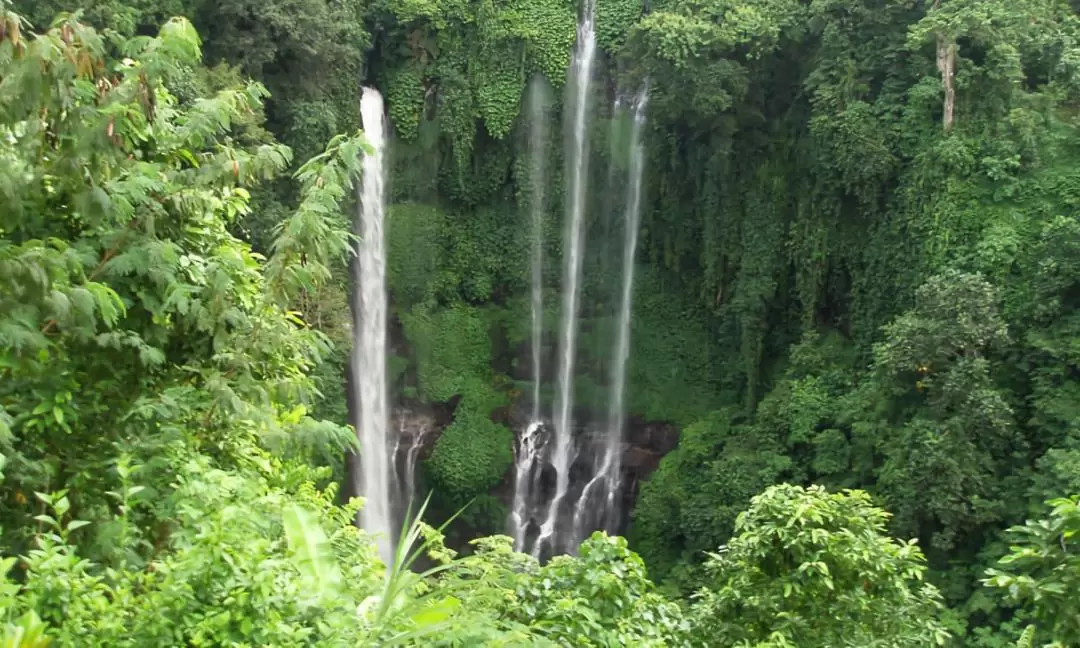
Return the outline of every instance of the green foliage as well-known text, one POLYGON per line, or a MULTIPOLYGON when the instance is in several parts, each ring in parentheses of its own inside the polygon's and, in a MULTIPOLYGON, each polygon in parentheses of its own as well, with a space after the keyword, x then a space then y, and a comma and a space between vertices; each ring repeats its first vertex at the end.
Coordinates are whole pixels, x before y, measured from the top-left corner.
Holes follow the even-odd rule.
POLYGON ((923 582, 925 570, 923 557, 914 542, 899 542, 885 535, 886 512, 872 506, 868 494, 858 491, 830 494, 821 489, 782 485, 772 487, 753 499, 750 508, 738 518, 735 537, 717 553, 711 554, 707 567, 711 576, 693 606, 693 633, 708 636, 718 645, 793 646, 944 646, 949 636, 936 620, 942 604, 936 588, 923 582))
POLYGON ((1008 461, 1010 450, 1022 443, 1013 433, 1012 410, 994 386, 985 352, 1007 341, 1005 325, 1000 316, 994 289, 982 277, 952 272, 932 278, 916 292, 915 307, 885 328, 886 340, 875 348, 875 369, 888 403, 890 423, 894 423, 880 442, 885 455, 879 484, 897 517, 900 533, 932 534, 934 547, 950 549, 957 534, 969 526, 997 519, 999 464, 1008 461))
POLYGON ((126 36, 133 36, 141 28, 160 25, 173 16, 187 15, 200 3, 187 0, 149 0, 117 1, 109 0, 102 2, 90 0, 16 0, 13 4, 16 10, 28 19, 38 29, 48 28, 59 12, 72 12, 78 10, 83 12, 83 18, 88 24, 117 31, 126 36))
MULTIPOLYGON (((628 373, 628 388, 627 401, 631 411, 648 419, 690 424, 724 402, 717 403, 719 359, 699 350, 708 348, 711 332, 704 323, 705 313, 692 302, 688 303, 677 295, 665 294, 662 279, 647 268, 640 268, 637 277, 634 299, 634 319, 628 373)), ((596 321, 585 322, 582 335, 583 363, 597 362, 609 354, 613 330, 599 327, 596 321)), ((597 409, 605 407, 606 393, 597 395, 597 409)))
POLYGON ((328 551, 330 547, 329 540, 310 511, 297 504, 290 504, 282 513, 284 531, 287 542, 294 558, 294 563, 305 583, 304 591, 315 592, 316 598, 325 599, 340 594, 342 587, 342 576, 328 551))
MULTIPOLYGON (((582 544, 577 557, 561 556, 542 566, 528 556, 511 553, 511 538, 500 536, 475 540, 476 553, 460 561, 460 567, 450 572, 450 585, 462 578, 474 595, 464 603, 488 607, 505 629, 517 629, 521 636, 532 636, 537 645, 597 646, 624 645, 660 647, 689 645, 691 641, 687 624, 679 607, 658 595, 646 577, 642 560, 627 548, 626 541, 598 532, 582 544)), ((472 642, 490 644, 490 634, 475 626, 470 633, 472 642)), ((504 637, 511 638, 515 635, 508 632, 504 637)))
POLYGON ((434 403, 458 399, 453 423, 442 431, 425 466, 441 503, 451 508, 459 508, 499 483, 513 462, 513 434, 510 429, 491 420, 492 411, 508 403, 506 394, 497 387, 499 381, 491 370, 492 344, 486 315, 477 308, 457 304, 430 314, 423 306, 401 316, 407 336, 413 343, 417 366, 418 394, 434 403))
MULTIPOLYGON (((351 183, 365 147, 357 132, 359 84, 382 88, 395 129, 389 267, 401 393, 458 406, 426 467, 443 508, 477 499, 465 516, 501 524, 496 495, 511 459, 512 435, 501 421, 523 358, 529 245, 522 89, 535 72, 559 87, 569 64, 577 5, 563 0, 466 3, 444 0, 102 1, 17 1, 36 27, 52 25, 56 11, 78 9, 101 33, 63 16, 43 39, 4 8, 0 18, 0 508, 3 552, 17 558, 11 582, 0 585, 0 637, 11 642, 137 644, 440 642, 447 644, 687 645, 678 617, 637 575, 639 563, 616 542, 540 567, 491 538, 449 569, 413 579, 400 570, 390 598, 370 546, 312 484, 329 485, 340 454, 351 442, 340 379, 349 335, 345 255, 351 183), (168 16, 187 15, 206 38, 207 70, 192 26, 168 16), (308 160, 291 180, 277 177, 294 159, 308 160)), ((1074 571, 1046 533, 992 579, 1013 579, 1019 614, 975 587, 978 575, 1005 550, 997 534, 1048 499, 1080 489, 1080 225, 1076 117, 1079 27, 1075 3, 944 0, 940 2, 659 0, 604 0, 597 6, 597 106, 650 78, 645 187, 627 400, 632 414, 681 426, 680 445, 641 488, 631 535, 655 574, 683 590, 701 584, 703 551, 727 543, 749 498, 780 479, 869 490, 896 514, 889 529, 919 539, 952 610, 948 625, 967 646, 1072 642, 1060 588, 1074 571), (956 99, 948 128, 941 65, 949 60, 956 99)), ((811 509, 857 510, 862 518, 808 531, 813 552, 861 542, 885 558, 873 566, 856 553, 828 566, 871 583, 826 591, 813 573, 779 570, 736 595, 712 585, 723 633, 707 640, 783 645, 932 645, 930 608, 881 621, 879 595, 897 596, 897 544, 884 541, 877 509, 818 493, 811 509), (850 626, 831 625, 833 608, 790 618, 785 582, 855 610, 850 626)), ((592 150, 613 152, 593 168, 577 403, 603 412, 610 320, 611 227, 621 150, 600 114, 590 130, 592 150)), ((560 256, 558 218, 545 218, 547 324, 554 323, 560 256)), ((791 509, 758 524, 790 542, 791 509)), ((553 172, 546 200, 557 212, 564 188, 553 172)), ((560 169, 558 137, 551 137, 549 169, 560 169)), ((749 575, 754 545, 740 527, 749 575)), ((447 566, 440 539, 427 546, 447 566)), ((723 577, 745 586, 734 566, 723 577)))
POLYGON ((690 590, 694 582, 686 582, 686 574, 673 570, 679 561, 698 562, 704 558, 704 552, 725 543, 730 537, 738 515, 756 494, 777 481, 790 469, 790 460, 783 454, 778 444, 757 436, 751 427, 732 424, 729 411, 720 411, 681 430, 679 447, 663 459, 659 468, 643 486, 633 516, 631 537, 658 579, 671 576, 675 583, 690 590))
POLYGON ((395 48, 380 65, 385 66, 391 117, 399 133, 407 140, 415 138, 421 111, 433 91, 437 93, 437 120, 460 175, 469 167, 481 121, 489 136, 503 140, 510 132, 519 112, 526 79, 533 71, 545 74, 553 83, 561 83, 565 76, 574 36, 574 11, 572 5, 562 0, 548 0, 474 4, 438 1, 386 0, 377 4, 376 23, 409 45, 395 48))
POLYGON ((652 592, 642 560, 628 550, 625 539, 609 537, 598 532, 580 546, 578 558, 558 557, 543 567, 529 583, 518 587, 520 618, 530 618, 535 627, 549 627, 548 636, 558 643, 586 646, 621 645, 666 646, 683 645, 688 639, 680 608, 652 592))
POLYGON ((607 52, 614 54, 621 50, 632 27, 642 16, 645 6, 640 0, 621 0, 617 2, 601 2, 596 5, 596 38, 598 47, 607 52))
MULTIPOLYGON (((140 645, 178 643, 292 643, 357 634, 348 598, 338 598, 317 625, 299 572, 288 567, 280 513, 289 499, 314 508, 330 526, 336 549, 350 563, 349 594, 361 597, 378 581, 373 548, 351 524, 356 510, 332 507, 333 491, 318 493, 310 484, 327 476, 293 460, 271 457, 260 445, 291 434, 336 438, 341 429, 309 419, 301 405, 313 397, 307 373, 327 351, 327 342, 277 302, 291 284, 264 275, 263 259, 230 234, 228 226, 249 209, 247 185, 270 176, 288 161, 288 149, 270 142, 250 151, 232 149, 224 138, 231 124, 259 106, 261 87, 231 88, 181 107, 162 85, 199 59, 197 35, 188 23, 176 18, 156 36, 117 43, 129 58, 111 59, 96 31, 71 20, 36 38, 5 30, 0 125, 4 133, 5 216, 0 228, 0 271, 4 274, 0 403, 9 422, 3 487, 4 553, 19 556, 17 598, 4 603, 5 620, 19 625, 27 643, 39 615, 55 645, 140 645)), ((316 289, 342 232, 309 214, 307 223, 322 234, 279 240, 278 248, 305 257, 316 289)))
POLYGON ((430 313, 424 308, 401 316, 408 338, 412 341, 417 360, 420 394, 433 401, 446 401, 457 395, 464 395, 474 408, 490 412, 499 402, 490 385, 494 377, 491 367, 491 342, 487 322, 481 310, 460 303, 445 309, 430 313))
POLYGON ((388 75, 386 97, 389 107, 390 118, 394 125, 396 136, 406 141, 417 138, 425 100, 425 92, 423 74, 415 62, 411 65, 406 65, 388 75))
POLYGON ((444 256, 445 242, 443 238, 448 227, 446 214, 436 208, 414 204, 398 204, 391 207, 389 229, 387 234, 388 260, 387 276, 390 290, 400 311, 406 312, 415 305, 433 302, 442 293, 439 271, 445 264, 444 256))
POLYGON ((984 581, 988 586, 1004 590, 1009 600, 1028 612, 1036 624, 1024 632, 1028 645, 1033 645, 1037 636, 1041 641, 1049 639, 1051 643, 1039 644, 1049 646, 1064 646, 1073 645, 1080 641, 1080 612, 1077 608, 1075 594, 1080 583, 1080 496, 1069 499, 1056 499, 1047 503, 1054 507, 1047 519, 1028 521, 1026 525, 1009 528, 1012 544, 1009 553, 999 561, 997 567, 987 571, 988 578, 984 581))
POLYGON ((504 475, 513 463, 513 432, 505 426, 495 423, 485 416, 474 412, 470 408, 458 412, 453 423, 443 430, 426 464, 430 476, 441 497, 453 506, 461 506, 477 495, 484 493, 502 481, 504 475))

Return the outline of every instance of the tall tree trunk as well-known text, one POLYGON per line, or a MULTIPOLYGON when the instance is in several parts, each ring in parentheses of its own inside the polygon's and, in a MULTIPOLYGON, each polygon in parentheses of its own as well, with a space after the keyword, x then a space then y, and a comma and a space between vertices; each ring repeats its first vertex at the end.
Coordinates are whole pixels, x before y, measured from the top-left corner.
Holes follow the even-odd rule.
MULTIPOLYGON (((951 132, 954 122, 955 98, 955 87, 954 82, 956 51, 956 43, 952 38, 939 31, 937 35, 937 67, 941 75, 944 92, 943 115, 943 127, 946 133, 951 132)), ((935 0, 933 4, 934 11, 940 8, 940 0, 935 0)))
POLYGON ((954 75, 955 71, 956 43, 943 34, 939 34, 937 44, 937 66, 942 78, 942 82, 945 94, 943 106, 943 126, 946 133, 952 130, 954 120, 955 96, 954 75))

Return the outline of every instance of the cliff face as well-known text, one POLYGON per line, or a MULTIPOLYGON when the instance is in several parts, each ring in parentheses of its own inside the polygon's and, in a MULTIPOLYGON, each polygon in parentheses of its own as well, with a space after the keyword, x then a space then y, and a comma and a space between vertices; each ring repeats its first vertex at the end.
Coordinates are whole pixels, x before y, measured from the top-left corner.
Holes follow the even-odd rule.
MULTIPOLYGON (((395 487, 399 511, 404 512, 410 501, 418 499, 422 501, 426 494, 420 488, 423 462, 429 457, 440 434, 451 423, 453 411, 451 405, 438 404, 413 404, 400 406, 394 409, 390 418, 391 436, 394 440, 393 452, 395 487)), ((421 503, 413 501, 414 508, 421 503)))
MULTIPOLYGON (((620 499, 620 519, 614 529, 619 533, 625 533, 641 483, 658 467, 660 460, 678 445, 679 432, 674 424, 630 417, 623 442, 620 499)), ((393 411, 392 422, 399 439, 396 457, 396 467, 402 489, 408 490, 410 474, 414 484, 421 472, 422 462, 429 457, 440 435, 453 419, 453 403, 402 406, 393 411)), ((602 435, 594 425, 578 425, 574 436, 580 440, 580 450, 571 469, 571 485, 567 495, 570 502, 576 501, 586 483, 592 476, 602 448, 602 435)), ((515 443, 519 443, 521 433, 528 424, 528 414, 523 408, 509 407, 495 413, 493 419, 515 430, 515 443)), ((512 466, 502 480, 490 493, 509 509, 513 499, 514 474, 512 466)), ((540 476, 541 500, 550 498, 556 477, 548 467, 540 476)), ((576 420, 588 419, 587 413, 583 412, 576 420)))
MULTIPOLYGON (((628 512, 632 511, 637 498, 640 485, 658 466, 662 458, 678 446, 679 432, 674 424, 663 422, 653 422, 632 418, 629 422, 623 455, 623 502, 620 510, 628 512)), ((625 514, 619 532, 625 534, 629 521, 629 515, 625 514)))
POLYGON ((395 408, 391 416, 391 432, 397 436, 398 455, 411 452, 420 462, 428 457, 441 431, 451 423, 453 409, 445 404, 412 404, 395 408))

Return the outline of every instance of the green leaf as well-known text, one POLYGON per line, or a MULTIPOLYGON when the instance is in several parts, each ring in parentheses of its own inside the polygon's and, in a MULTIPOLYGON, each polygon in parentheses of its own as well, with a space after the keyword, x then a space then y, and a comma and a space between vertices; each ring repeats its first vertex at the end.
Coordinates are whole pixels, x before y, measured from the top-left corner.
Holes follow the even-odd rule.
POLYGON ((303 578, 307 581, 308 586, 314 590, 320 599, 336 595, 341 591, 343 579, 332 553, 332 549, 329 541, 314 515, 308 509, 296 504, 291 504, 283 510, 283 523, 287 541, 291 551, 291 559, 303 578))
POLYGON ((452 596, 448 596, 416 612, 409 618, 420 627, 435 625, 443 622, 451 616, 460 606, 460 600, 452 596))
POLYGON ((104 284, 96 282, 88 282, 85 286, 93 296, 99 313, 102 319, 109 328, 114 327, 121 317, 126 316, 126 308, 120 296, 110 287, 104 284))
POLYGON ((35 520, 45 523, 53 527, 58 527, 59 525, 56 519, 46 514, 41 514, 34 516, 35 520))

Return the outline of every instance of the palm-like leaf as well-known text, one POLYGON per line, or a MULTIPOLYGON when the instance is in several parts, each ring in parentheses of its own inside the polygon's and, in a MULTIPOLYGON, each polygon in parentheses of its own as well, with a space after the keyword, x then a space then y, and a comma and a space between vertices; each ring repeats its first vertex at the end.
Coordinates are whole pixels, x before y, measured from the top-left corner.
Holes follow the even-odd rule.
POLYGON ((291 551, 292 560, 304 579, 308 582, 309 590, 315 592, 318 600, 325 600, 340 594, 343 581, 341 573, 335 561, 328 538, 315 517, 308 509, 294 503, 284 509, 283 522, 287 541, 291 551))

